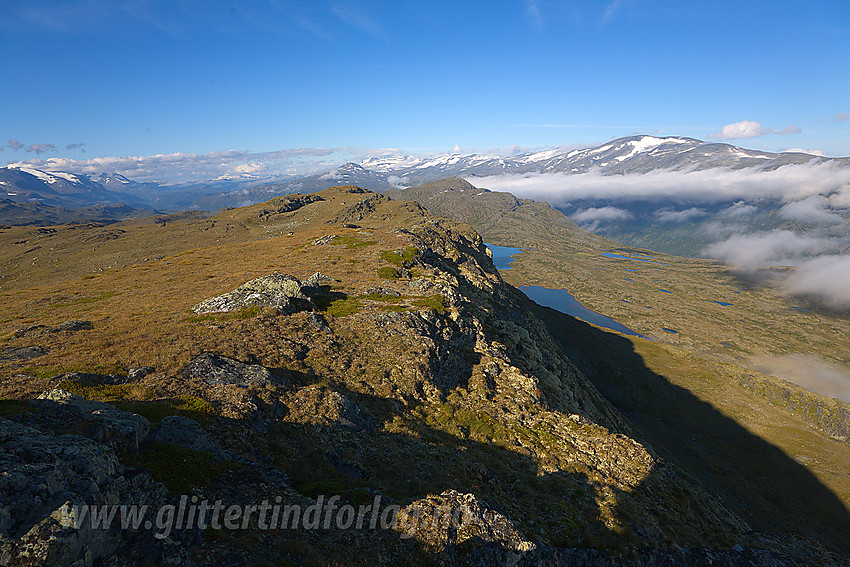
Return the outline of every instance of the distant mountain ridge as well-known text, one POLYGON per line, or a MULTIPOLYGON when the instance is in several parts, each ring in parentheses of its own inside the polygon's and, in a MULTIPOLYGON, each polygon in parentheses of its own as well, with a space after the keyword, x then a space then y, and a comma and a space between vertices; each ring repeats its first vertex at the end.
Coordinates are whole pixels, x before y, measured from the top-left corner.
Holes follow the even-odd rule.
POLYGON ((83 174, 75 174, 63 172, 50 172, 28 167, 0 167, 0 197, 19 203, 35 202, 45 205, 74 209, 96 204, 123 204, 135 207, 147 207, 147 202, 125 191, 139 184, 120 175, 103 173, 93 178, 83 174))
POLYGON ((374 188, 379 191, 403 188, 450 177, 478 177, 551 173, 576 174, 595 172, 604 175, 636 174, 659 170, 682 171, 706 170, 715 168, 772 170, 790 164, 831 162, 843 167, 850 167, 850 158, 827 158, 804 153, 774 153, 746 149, 723 143, 707 142, 692 138, 637 135, 617 139, 597 146, 578 149, 559 148, 508 156, 452 153, 428 157, 397 155, 368 158, 358 163, 349 162, 329 171, 296 178, 283 178, 278 181, 247 175, 224 175, 206 182, 172 185, 134 181, 120 174, 110 173, 91 175, 41 171, 30 167, 0 168, 0 197, 19 202, 35 202, 72 209, 99 203, 113 204, 121 202, 136 207, 151 207, 162 210, 196 209, 214 211, 224 207, 243 206, 267 200, 275 195, 320 191, 332 185, 349 184, 374 188))

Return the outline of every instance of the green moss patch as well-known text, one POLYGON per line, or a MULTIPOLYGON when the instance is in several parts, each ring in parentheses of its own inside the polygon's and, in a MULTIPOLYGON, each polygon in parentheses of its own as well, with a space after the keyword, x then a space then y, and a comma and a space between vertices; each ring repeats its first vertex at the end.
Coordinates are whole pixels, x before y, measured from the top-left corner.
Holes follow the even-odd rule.
POLYGON ((86 373, 108 375, 121 375, 126 373, 125 367, 117 363, 105 363, 92 366, 69 366, 55 365, 40 367, 28 367, 21 370, 21 373, 42 378, 51 378, 62 374, 79 373, 86 373))
POLYGON ((230 312, 220 313, 214 313, 188 317, 184 320, 190 322, 220 321, 229 320, 242 320, 252 318, 263 312, 265 308, 261 306, 251 306, 230 312))
POLYGON ((387 303, 399 303, 406 299, 402 296, 393 295, 376 293, 372 293, 364 296, 367 299, 374 301, 379 301, 387 303))
POLYGON ((198 421, 202 426, 206 424, 210 416, 215 413, 214 407, 207 401, 197 397, 185 395, 167 399, 155 399, 157 393, 153 388, 136 384, 87 384, 72 380, 65 380, 59 384, 59 387, 71 393, 93 401, 99 401, 113 404, 119 409, 142 415, 154 424, 158 423, 162 418, 171 415, 181 415, 198 421))
POLYGON ((215 412, 214 407, 208 401, 192 396, 179 396, 175 398, 148 401, 130 400, 119 400, 113 402, 119 409, 136 413, 145 417, 155 425, 163 418, 172 415, 178 415, 190 418, 198 422, 203 426, 207 425, 209 419, 215 412))
POLYGON ((359 312, 361 308, 361 303, 358 299, 352 298, 347 298, 343 299, 338 299, 331 302, 325 311, 329 316, 337 317, 345 317, 359 312))
POLYGON ((435 294, 425 298, 414 301, 413 305, 417 307, 432 309, 438 313, 444 313, 446 309, 443 296, 439 294, 435 294))
POLYGON ((377 268, 376 272, 379 277, 383 279, 396 280, 401 277, 401 273, 398 269, 388 266, 377 268))
POLYGON ((345 245, 347 249, 352 249, 364 247, 377 244, 377 241, 371 240, 364 240, 351 236, 338 236, 330 243, 333 245, 345 245))
POLYGON ((419 251, 414 247, 408 247, 402 251, 385 251, 381 253, 381 257, 384 261, 397 266, 410 267, 412 263, 419 255, 419 251))

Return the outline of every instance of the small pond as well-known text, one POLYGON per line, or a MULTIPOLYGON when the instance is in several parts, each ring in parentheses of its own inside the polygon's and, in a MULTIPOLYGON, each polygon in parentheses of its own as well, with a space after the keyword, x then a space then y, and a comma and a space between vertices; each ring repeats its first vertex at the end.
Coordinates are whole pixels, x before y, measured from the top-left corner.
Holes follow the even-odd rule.
POLYGON ((492 253, 492 259, 496 268, 500 270, 507 270, 511 268, 510 264, 517 259, 512 257, 523 252, 520 248, 497 246, 487 243, 485 243, 492 253))
MULTIPOLYGON (((644 337, 618 322, 608 317, 593 311, 585 307, 573 296, 568 291, 561 289, 551 289, 538 286, 523 286, 519 288, 531 299, 540 305, 551 308, 571 316, 604 328, 620 332, 626 335, 644 337)), ((510 264, 515 260, 514 256, 523 252, 520 248, 500 246, 485 243, 492 253, 494 266, 500 270, 507 270, 511 268, 510 264)))
POLYGON ((536 286, 524 286, 519 288, 530 298, 540 305, 554 309, 592 324, 628 335, 641 337, 642 335, 626 327, 620 323, 608 317, 591 310, 582 305, 572 294, 562 289, 552 289, 536 286))

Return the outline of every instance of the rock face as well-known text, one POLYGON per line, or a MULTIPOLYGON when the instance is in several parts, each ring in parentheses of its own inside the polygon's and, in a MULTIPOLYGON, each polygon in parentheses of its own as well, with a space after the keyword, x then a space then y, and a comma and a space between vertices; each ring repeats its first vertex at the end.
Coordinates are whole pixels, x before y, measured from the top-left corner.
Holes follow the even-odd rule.
POLYGON ((467 542, 477 546, 494 545, 504 550, 514 552, 518 555, 536 550, 538 546, 523 536, 506 516, 483 505, 474 494, 464 494, 454 490, 447 490, 440 494, 416 501, 402 509, 399 514, 398 529, 407 536, 416 538, 435 550, 455 555, 457 547, 467 542))
POLYGON ((49 326, 41 324, 30 326, 16 330, 13 336, 18 337, 23 337, 30 333, 43 331, 52 333, 63 332, 74 332, 82 330, 89 330, 93 328, 93 324, 89 321, 81 320, 68 320, 56 326, 49 326))
POLYGON ((303 282, 303 287, 314 288, 318 288, 322 286, 329 285, 333 284, 335 280, 333 278, 321 273, 322 272, 317 272, 308 278, 303 282))
POLYGON ((156 539, 147 534, 113 528, 95 527, 80 512, 82 506, 101 506, 106 504, 129 503, 154 507, 166 502, 167 492, 146 473, 127 475, 111 447, 74 435, 51 435, 0 417, 0 515, 0 565, 27 565, 51 567, 90 567, 112 557, 120 549, 152 564, 193 565, 185 551, 168 538, 156 539))
POLYGON ((283 381, 263 366, 247 364, 230 358, 210 353, 203 353, 183 368, 183 375, 188 378, 201 380, 212 386, 239 386, 246 387, 250 386, 259 387, 271 385, 282 385, 283 381))
POLYGON ((75 418, 82 420, 86 425, 82 433, 93 440, 134 451, 138 450, 141 443, 147 436, 150 430, 150 422, 145 418, 137 414, 119 410, 110 404, 88 400, 57 388, 44 393, 38 398, 40 407, 48 411, 64 412, 70 416, 66 418, 68 423, 73 423, 75 418))
POLYGON ((246 282, 231 292, 205 300, 191 308, 195 313, 203 314, 227 312, 255 306, 272 308, 283 314, 291 314, 300 310, 309 309, 312 305, 312 301, 302 291, 302 284, 297 278, 284 274, 276 273, 246 282))
POLYGON ((339 392, 318 386, 308 386, 297 390, 289 397, 282 399, 289 411, 288 419, 303 423, 331 424, 344 430, 351 431, 361 431, 374 426, 374 421, 371 417, 348 398, 339 392))
POLYGON ((39 345, 30 346, 5 349, 2 356, 0 359, 15 360, 30 360, 44 355, 49 353, 49 349, 39 345))

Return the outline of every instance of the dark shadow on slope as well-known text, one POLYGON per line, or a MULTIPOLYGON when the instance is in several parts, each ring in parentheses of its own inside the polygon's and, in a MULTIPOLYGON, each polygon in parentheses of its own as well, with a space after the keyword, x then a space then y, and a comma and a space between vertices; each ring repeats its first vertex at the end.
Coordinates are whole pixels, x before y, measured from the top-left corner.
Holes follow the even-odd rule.
MULTIPOLYGON (((624 525, 642 521, 640 514, 662 522, 669 535, 666 541, 641 539, 639 525, 627 533, 612 532, 599 520, 598 491, 582 470, 543 472, 535 456, 507 446, 508 438, 487 423, 475 423, 476 416, 455 416, 451 421, 434 423, 401 415, 406 413, 398 401, 352 392, 339 383, 331 386, 371 414, 375 424, 363 427, 331 422, 310 424, 280 423, 256 430, 259 420, 247 421, 215 417, 210 429, 244 435, 244 430, 254 430, 253 454, 246 454, 237 467, 217 477, 199 469, 194 476, 179 479, 183 483, 197 483, 205 497, 232 503, 251 503, 275 497, 274 487, 283 482, 268 465, 287 472, 292 486, 308 497, 342 495, 341 504, 361 505, 380 492, 391 503, 405 505, 431 494, 439 494, 449 489, 474 494, 484 505, 509 517, 524 536, 562 549, 542 547, 538 551, 557 564, 621 565, 618 554, 626 547, 642 549, 633 553, 655 556, 653 562, 633 562, 641 565, 702 564, 669 545, 701 537, 691 518, 663 517, 663 508, 635 512, 630 494, 619 494, 624 525), (453 433, 442 430, 452 423, 460 424, 453 433), (478 439, 471 439, 470 428, 478 439)), ((395 533, 380 530, 355 533, 343 531, 294 532, 286 529, 274 532, 208 530, 197 534, 176 534, 202 538, 192 544, 234 562, 234 552, 250 561, 236 564, 261 564, 272 557, 302 565, 340 564, 372 566, 376 554, 392 556, 408 565, 497 565, 511 558, 511 552, 496 542, 480 542, 474 538, 439 554, 415 539, 404 541, 395 533)), ((21 414, 13 419, 42 428, 47 424, 39 415, 21 414)), ((664 491, 651 476, 644 485, 664 491)), ((539 564, 531 556, 519 565, 539 564)), ((174 462, 175 475, 187 465, 174 462)), ((742 565, 746 563, 718 561, 722 565, 742 565)), ((700 545, 711 545, 705 537, 700 545)))
POLYGON ((850 514, 842 502, 812 474, 778 448, 753 434, 688 391, 649 369, 628 339, 603 331, 551 309, 537 306, 537 312, 566 353, 596 387, 629 421, 642 441, 695 477, 730 509, 759 532, 800 532, 843 554, 850 552, 850 514))

